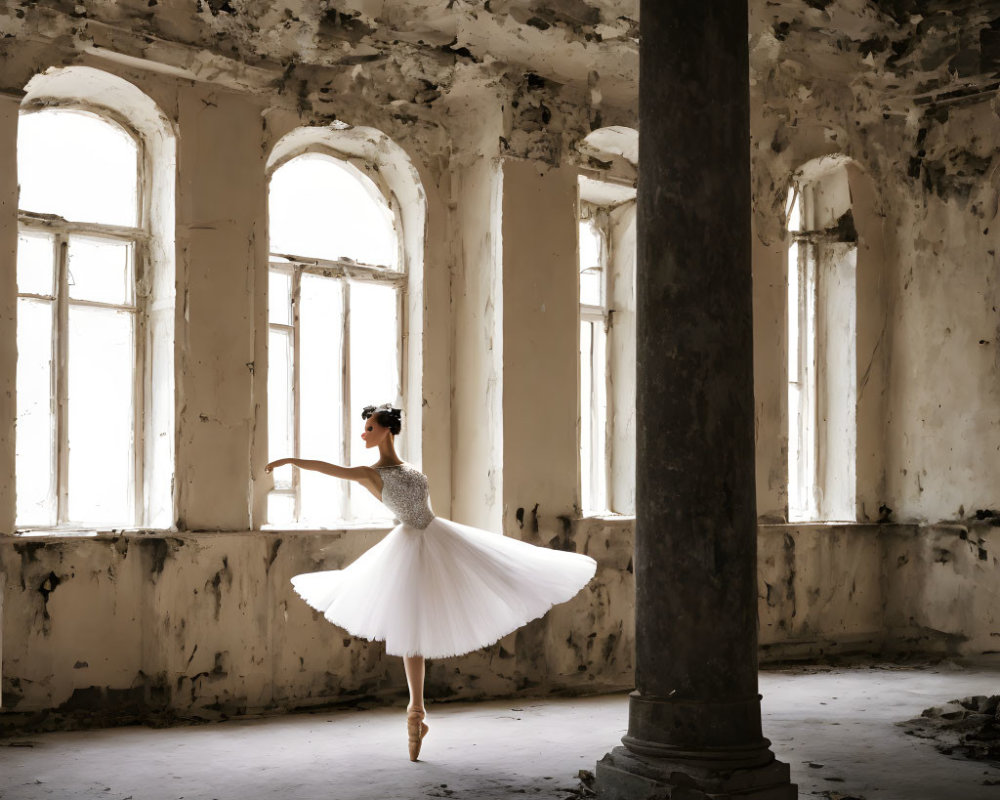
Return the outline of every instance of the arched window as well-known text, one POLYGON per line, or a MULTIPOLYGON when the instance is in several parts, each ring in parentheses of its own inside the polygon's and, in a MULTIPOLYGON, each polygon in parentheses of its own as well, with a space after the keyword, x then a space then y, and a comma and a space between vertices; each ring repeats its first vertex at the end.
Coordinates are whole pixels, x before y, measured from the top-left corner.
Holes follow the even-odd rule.
POLYGON ((852 207, 852 193, 846 158, 827 157, 807 164, 796 174, 788 196, 786 213, 788 236, 788 515, 789 521, 849 521, 856 520, 858 400, 857 371, 858 318, 857 308, 858 237, 852 207))
POLYGON ((19 125, 18 148, 20 234, 18 243, 17 520, 18 527, 133 525, 137 523, 136 487, 141 485, 140 420, 143 401, 141 383, 135 380, 143 362, 137 284, 143 267, 140 250, 149 236, 142 222, 139 182, 140 144, 133 133, 110 119, 88 111, 54 109, 23 113, 19 125))
MULTIPOLYGON (((385 402, 400 403, 404 393, 405 272, 398 214, 375 166, 324 147, 312 147, 278 163, 270 177, 269 201, 270 269, 269 278, 268 449, 272 459, 285 455, 358 465, 372 461, 360 437, 360 411, 365 405, 385 402)), ((384 519, 387 513, 364 488, 287 467, 276 471, 268 505, 268 524, 330 525, 337 520, 355 522, 384 519)))
POLYGON ((18 126, 19 230, 17 257, 17 328, 16 529, 85 529, 172 526, 175 515, 173 468, 174 445, 173 358, 174 324, 174 204, 175 140, 170 125, 151 99, 122 78, 88 67, 69 67, 38 74, 27 84, 18 126))
POLYGON ((611 166, 607 171, 584 170, 579 179, 578 262, 579 272, 579 415, 580 502, 583 514, 634 513, 635 470, 635 273, 636 169, 638 153, 638 133, 634 129, 616 126, 592 131, 579 146, 580 152, 611 166))

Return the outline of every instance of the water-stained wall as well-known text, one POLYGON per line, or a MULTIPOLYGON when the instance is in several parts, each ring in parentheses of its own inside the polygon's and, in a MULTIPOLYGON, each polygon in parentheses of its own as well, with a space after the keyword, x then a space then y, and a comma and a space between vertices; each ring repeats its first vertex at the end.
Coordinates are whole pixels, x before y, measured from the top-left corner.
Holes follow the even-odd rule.
MULTIPOLYGON (((383 531, 189 533, 97 536, 58 540, 6 537, 0 544, 0 567, 9 580, 4 599, 4 712, 0 725, 62 725, 71 722, 204 718, 402 697, 406 686, 400 658, 386 656, 383 645, 353 638, 308 607, 292 590, 289 577, 302 572, 343 567, 380 539, 383 531)), ((562 692, 589 693, 622 689, 631 686, 633 648, 631 542, 627 525, 590 520, 575 526, 558 545, 594 556, 600 562, 597 576, 579 596, 490 647, 460 658, 428 663, 428 697, 441 700, 562 692)))
POLYGON ((769 521, 784 519, 787 502, 786 315, 785 299, 787 235, 783 232, 786 194, 796 172, 814 159, 835 154, 850 159, 852 212, 858 238, 857 305, 858 521, 959 522, 1000 505, 1000 315, 996 276, 998 169, 1000 165, 1000 118, 992 74, 996 66, 995 27, 1000 11, 981 4, 911 3, 807 3, 790 0, 761 7, 752 16, 752 141, 755 212, 756 389, 758 414, 758 507, 769 521))
MULTIPOLYGON (((2 394, 0 560, 3 577, 3 707, 7 724, 62 724, 67 716, 92 721, 236 714, 396 696, 405 688, 400 661, 328 624, 293 593, 288 579, 298 572, 344 566, 384 535, 385 530, 266 530, 267 460, 284 454, 267 453, 267 174, 276 147, 313 125, 316 139, 338 135, 384 175, 397 206, 407 262, 407 429, 402 454, 428 472, 435 511, 458 520, 501 530, 502 474, 533 464, 536 477, 565 476, 543 498, 547 519, 516 526, 511 508, 506 531, 544 545, 592 553, 601 565, 595 582, 574 600, 485 651, 429 667, 431 693, 441 699, 559 691, 606 691, 632 684, 630 520, 575 520, 575 357, 575 287, 576 163, 573 146, 587 134, 599 94, 468 56, 463 48, 395 50, 388 63, 370 63, 364 43, 338 41, 360 59, 348 64, 275 64, 260 49, 251 57, 252 32, 225 11, 200 21, 174 9, 148 13, 142 23, 150 42, 131 35, 137 9, 127 5, 90 8, 84 16, 56 7, 4 8, 0 20, 6 31, 0 137, 3 183, 0 240, 11 254, 16 240, 16 131, 23 86, 48 68, 93 68, 144 94, 176 138, 174 210, 172 252, 174 263, 173 375, 153 388, 173 400, 169 517, 162 529, 15 532, 13 478, 14 386, 2 394), (504 331, 516 333, 535 279, 548 286, 544 249, 528 264, 517 257, 534 246, 519 228, 533 224, 542 238, 549 221, 565 231, 558 243, 536 242, 564 260, 561 281, 540 300, 573 324, 535 328, 521 358, 549 356, 565 366, 558 375, 541 368, 531 381, 503 383, 520 365, 502 363, 504 331), (516 446, 504 446, 501 401, 531 406, 549 382, 560 391, 548 408, 563 424, 549 463, 534 460, 530 430, 516 446), (503 228, 501 194, 504 173, 516 175, 522 223, 503 228), (502 302, 503 270, 524 279, 515 303, 502 302), (233 50, 199 40, 200 24, 218 27, 233 50), (547 201, 549 175, 559 176, 560 205, 547 201)), ((15 260, 0 261, 7 304, 16 294, 15 260)), ((2 306, 0 341, 15 342, 14 307, 2 306)), ((13 383, 15 351, 1 349, 4 387, 13 383)), ((604 104, 606 119, 635 124, 632 112, 604 104)), ((362 25, 349 15, 335 21, 341 34, 362 25)), ((127 103, 113 109, 127 124, 131 109, 127 103)), ((89 83, 79 80, 80 98, 87 102, 89 83)), ((334 458, 311 449, 307 457, 334 458)))
MULTIPOLYGON (((139 0, 65 2, 0 4, 0 447, 0 542, 4 711, 8 724, 60 725, 66 719, 210 717, 399 696, 405 686, 399 661, 334 629, 293 594, 287 579, 296 572, 342 566, 384 535, 384 530, 262 531, 266 492, 266 163, 275 144, 299 126, 370 126, 396 145, 413 169, 426 205, 419 290, 410 293, 420 343, 409 402, 420 430, 407 457, 429 473, 435 511, 539 543, 588 553, 599 561, 598 577, 582 595, 489 649, 429 666, 429 695, 437 699, 621 689, 632 685, 633 597, 630 518, 578 519, 572 369, 577 331, 546 322, 552 311, 571 321, 573 186, 577 167, 592 177, 616 170, 615 160, 576 147, 595 128, 635 125, 637 4, 628 0, 443 4, 422 0, 400 2, 152 4, 139 0), (16 117, 28 80, 50 67, 91 66, 133 83, 157 105, 177 136, 173 501, 167 529, 85 535, 14 536, 16 117), (550 225, 562 244, 538 240, 550 225)), ((996 266, 1000 105, 990 76, 997 66, 996 13, 974 4, 781 0, 751 4, 755 358, 761 655, 766 661, 850 652, 991 655, 996 647, 997 509, 1000 505, 1000 324, 996 266), (787 525, 787 388, 785 192, 803 164, 832 154, 848 160, 858 245, 858 525, 787 525)), ((614 493, 630 506, 628 467, 613 464, 614 493)), ((633 242, 634 225, 614 233, 618 246, 633 242)), ((627 415, 614 427, 634 435, 627 415)), ((619 363, 615 383, 630 379, 619 363)))

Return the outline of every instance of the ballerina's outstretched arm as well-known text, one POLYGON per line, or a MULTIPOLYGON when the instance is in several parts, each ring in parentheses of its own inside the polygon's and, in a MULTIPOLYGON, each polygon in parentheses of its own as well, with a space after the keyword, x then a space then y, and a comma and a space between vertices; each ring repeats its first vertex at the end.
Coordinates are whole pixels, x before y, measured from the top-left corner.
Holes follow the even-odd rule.
POLYGON ((351 467, 345 467, 322 461, 296 458, 283 458, 268 463, 264 468, 266 473, 271 473, 274 469, 289 464, 300 468, 319 472, 333 477, 356 482, 362 485, 381 500, 382 480, 377 470, 367 466, 351 467))

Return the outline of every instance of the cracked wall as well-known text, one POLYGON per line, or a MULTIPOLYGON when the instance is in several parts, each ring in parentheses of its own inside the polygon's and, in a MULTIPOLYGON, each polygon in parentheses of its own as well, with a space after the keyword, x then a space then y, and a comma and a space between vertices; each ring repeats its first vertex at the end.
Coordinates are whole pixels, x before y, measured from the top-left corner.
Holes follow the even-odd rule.
MULTIPOLYGON (((430 475, 434 508, 457 519, 501 529, 502 471, 516 460, 502 447, 499 427, 484 425, 483 396, 503 400, 502 332, 501 241, 518 237, 519 228, 501 229, 499 185, 504 171, 523 171, 528 199, 549 170, 562 175, 566 196, 575 197, 574 148, 598 117, 634 123, 632 112, 604 104, 594 85, 575 87, 498 62, 495 56, 381 42, 377 58, 363 17, 343 11, 323 17, 323 55, 300 48, 296 59, 278 57, 298 21, 266 28, 242 4, 202 5, 196 13, 135 5, 7 4, 0 10, 3 112, 0 133, 5 164, 13 165, 17 112, 23 87, 32 76, 51 67, 92 67, 118 76, 145 92, 177 134, 176 241, 175 434, 173 529, 38 537, 3 537, 4 724, 47 726, 222 716, 398 696, 405 684, 398 659, 386 658, 381 646, 355 640, 331 626, 294 596, 287 578, 298 572, 344 566, 384 535, 384 531, 262 532, 267 486, 259 479, 266 454, 266 167, 273 148, 301 126, 374 127, 412 164, 426 207, 426 221, 403 221, 403 236, 424 260, 407 295, 416 335, 411 423, 417 426, 411 458, 430 475)), ((631 684, 632 648, 628 522, 584 521, 568 526, 561 499, 550 501, 533 536, 598 557, 602 574, 581 596, 496 646, 460 661, 431 665, 428 682, 441 699, 621 688, 631 684)), ((11 253, 16 232, 16 191, 8 185, 0 234, 11 253)), ((570 203, 528 223, 556 219, 575 230, 575 201, 570 203)), ((4 494, 2 529, 13 531, 13 492, 4 494)), ((13 258, 0 271, 6 286, 14 286, 13 258)), ((10 446, 12 426, 0 436, 0 449, 10 446)), ((376 142, 369 147, 376 161, 387 149, 376 142)), ((570 329, 560 340, 565 351, 576 332, 570 329)), ((564 23, 553 18, 550 36, 564 23)))
MULTIPOLYGON (((88 65, 139 85, 178 130, 176 531, 0 540, 4 586, 3 690, 8 724, 48 725, 228 715, 401 696, 402 667, 376 646, 345 637, 294 597, 287 579, 298 571, 343 566, 378 539, 383 531, 260 532, 266 488, 262 482, 266 345, 264 165, 274 144, 298 126, 340 123, 376 128, 399 146, 413 164, 428 203, 421 293, 421 453, 439 513, 597 558, 599 575, 584 594, 491 648, 429 667, 429 694, 440 699, 629 688, 634 640, 630 518, 575 520, 574 396, 564 372, 576 331, 555 333, 542 314, 567 313, 575 170, 634 179, 634 160, 578 146, 592 130, 635 125, 637 6, 624 0, 437 2, 430 0, 262 4, 245 0, 213 0, 181 6, 90 0, 86 2, 6 2, 0 8, 0 160, 12 164, 19 94, 32 76, 52 66, 88 65), (532 353, 562 360, 563 370, 518 369, 532 353), (548 404, 561 416, 551 428, 529 415, 548 404), (537 242, 548 225, 561 232, 562 246, 537 242), (533 457, 539 441, 550 444, 549 462, 533 457)), ((989 655, 996 649, 994 533, 988 510, 998 508, 1000 366, 996 279, 998 10, 996 4, 784 0, 751 6, 758 509, 767 524, 783 520, 786 446, 784 394, 784 194, 794 170, 817 157, 843 153, 872 189, 852 196, 861 256, 880 266, 859 281, 859 297, 882 312, 859 319, 859 345, 873 402, 859 416, 859 519, 906 524, 837 526, 762 525, 759 543, 762 658, 811 658, 837 652, 989 655)), ((0 248, 11 265, 16 233, 14 172, 0 168, 0 248)), ((12 469, 0 468, 0 532, 13 529, 12 469)), ((13 270, 0 268, 0 327, 12 331, 13 270)), ((0 369, 0 416, 13 420, 12 369, 0 369)), ((13 464, 11 424, 0 428, 0 462, 13 464)), ((0 335, 0 366, 13 364, 12 335, 0 335)), ((618 465, 615 479, 627 495, 626 467, 618 465)))
POLYGON ((996 280, 998 135, 995 30, 1000 11, 994 4, 947 3, 779 2, 752 13, 752 137, 755 240, 754 247, 758 429, 758 508, 768 521, 784 518, 787 439, 782 359, 786 357, 784 200, 793 173, 810 160, 835 153, 850 158, 872 191, 853 212, 859 232, 859 257, 878 265, 859 286, 858 386, 868 385, 859 402, 858 520, 915 522, 962 521, 978 510, 998 507, 1000 360, 996 280), (863 311, 873 300, 884 307, 865 330, 863 311))
MULTIPOLYGON (((319 533, 239 533, 103 536, 54 542, 43 539, 6 539, 0 546, 0 566, 9 580, 5 597, 4 710, 2 727, 56 728, 81 724, 207 719, 375 699, 394 702, 406 693, 401 659, 385 656, 384 646, 354 638, 330 625, 296 596, 288 580, 294 573, 343 567, 380 539, 384 531, 332 531, 319 533)), ((460 658, 428 663, 428 696, 443 700, 566 692, 595 692, 625 689, 631 684, 634 633, 630 613, 633 592, 630 537, 621 523, 588 521, 574 527, 565 545, 599 559, 598 576, 580 596, 490 647, 460 658)))

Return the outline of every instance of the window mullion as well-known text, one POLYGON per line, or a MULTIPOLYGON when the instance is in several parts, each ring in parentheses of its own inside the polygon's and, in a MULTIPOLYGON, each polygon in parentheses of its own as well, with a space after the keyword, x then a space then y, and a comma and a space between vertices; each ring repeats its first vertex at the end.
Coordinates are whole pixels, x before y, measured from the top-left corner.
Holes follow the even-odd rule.
POLYGON ((55 310, 57 322, 54 326, 54 360, 55 435, 54 473, 57 477, 56 484, 56 525, 62 525, 68 521, 68 366, 69 334, 68 311, 68 234, 59 232, 56 237, 57 277, 55 310))
MULTIPOLYGON (((397 402, 400 408, 405 406, 405 388, 408 375, 408 350, 407 321, 407 295, 405 286, 397 288, 396 294, 397 312, 396 318, 397 322, 397 352, 399 356, 397 362, 397 402)), ((404 456, 413 457, 406 447, 407 442, 413 441, 407 424, 406 429, 407 433, 403 436, 404 456)))
POLYGON ((145 246, 135 241, 132 248, 132 296, 134 307, 132 311, 133 323, 133 453, 132 468, 131 525, 145 525, 147 521, 144 486, 144 455, 146 438, 143 434, 146 420, 145 401, 147 379, 145 338, 147 329, 148 293, 140 301, 139 290, 145 282, 145 246))
MULTIPOLYGON (((342 312, 341 359, 342 369, 342 396, 341 400, 342 430, 341 454, 342 462, 345 466, 350 465, 350 447, 351 437, 350 433, 351 415, 350 402, 351 392, 350 345, 350 282, 342 279, 342 289, 341 296, 343 305, 342 312)), ((342 519, 348 519, 350 514, 350 495, 352 488, 351 482, 343 482, 341 497, 342 509, 342 519)))
POLYGON ((590 340, 591 351, 590 356, 591 368, 590 403, 592 411, 590 415, 591 429, 591 496, 595 511, 599 509, 600 502, 599 481, 599 472, 602 468, 600 461, 600 451, 597 445, 598 441, 600 416, 599 411, 599 381, 600 371, 598 367, 598 349, 597 323, 591 323, 592 330, 590 340))
POLYGON ((603 512, 612 510, 612 466, 614 441, 613 432, 613 415, 614 395, 611 383, 613 373, 612 362, 612 312, 610 308, 612 304, 612 227, 609 213, 605 212, 603 219, 605 220, 602 253, 602 273, 603 351, 600 355, 603 369, 603 392, 604 406, 603 429, 599 432, 603 439, 603 457, 600 466, 604 489, 603 496, 603 512))
POLYGON ((815 519, 819 519, 821 512, 821 490, 823 486, 823 471, 824 459, 820 455, 821 432, 820 427, 820 417, 821 403, 826 403, 825 393, 821 390, 819 378, 820 353, 819 330, 819 264, 820 252, 818 244, 811 244, 809 248, 810 255, 809 264, 810 321, 809 334, 811 345, 810 360, 810 388, 812 395, 810 406, 812 443, 811 478, 813 488, 812 497, 812 514, 815 519))
MULTIPOLYGON (((291 416, 290 426, 293 434, 293 453, 296 458, 302 458, 301 447, 301 414, 300 401, 301 397, 300 382, 301 327, 300 312, 301 270, 295 269, 292 274, 291 298, 292 302, 292 343, 291 374, 289 383, 291 394, 291 403, 289 403, 289 412, 291 416)), ((294 501, 293 518, 296 523, 300 522, 302 504, 300 470, 292 469, 292 485, 294 501)))

